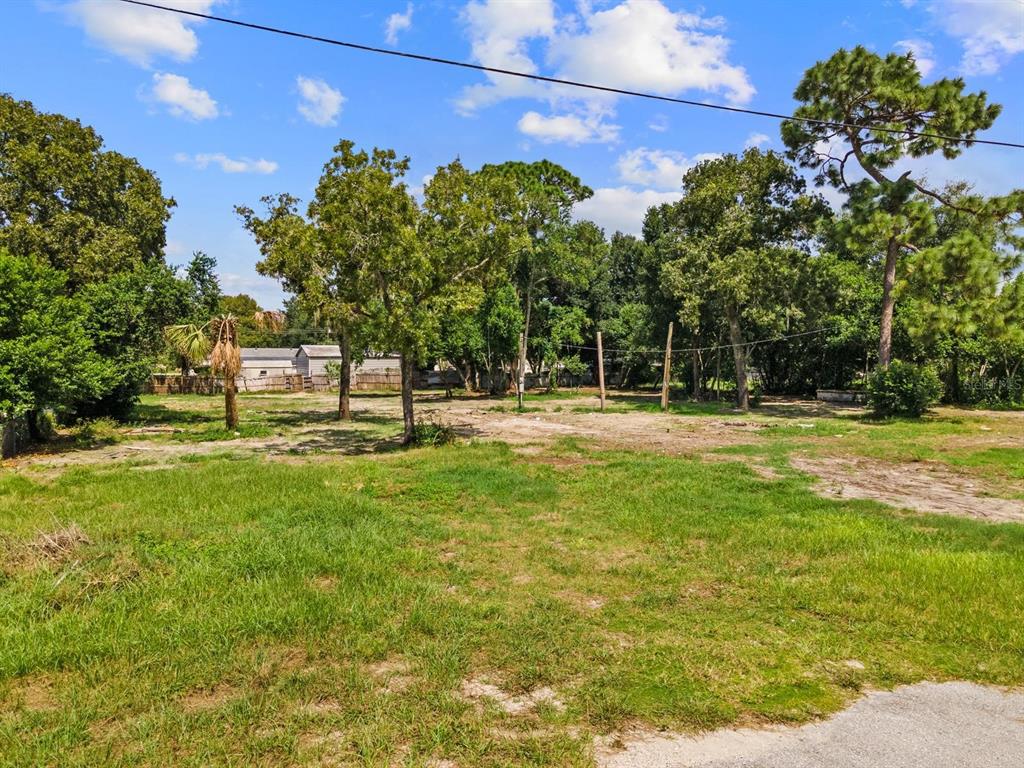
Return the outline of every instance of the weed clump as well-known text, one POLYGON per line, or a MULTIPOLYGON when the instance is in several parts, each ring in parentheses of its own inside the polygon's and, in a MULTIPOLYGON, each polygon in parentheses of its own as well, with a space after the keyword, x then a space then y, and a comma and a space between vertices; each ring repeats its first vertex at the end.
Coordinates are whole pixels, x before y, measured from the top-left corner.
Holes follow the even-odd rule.
POLYGON ((412 444, 419 446, 431 446, 436 447, 440 446, 451 445, 457 442, 458 436, 454 428, 434 416, 428 419, 417 423, 414 428, 412 444))

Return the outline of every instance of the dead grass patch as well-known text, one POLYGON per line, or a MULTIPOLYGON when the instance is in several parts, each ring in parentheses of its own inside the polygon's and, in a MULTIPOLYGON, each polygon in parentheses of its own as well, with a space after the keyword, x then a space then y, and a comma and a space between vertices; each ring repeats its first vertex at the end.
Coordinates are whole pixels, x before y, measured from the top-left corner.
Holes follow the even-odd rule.
POLYGON ((220 683, 212 688, 200 689, 187 693, 179 701, 182 708, 189 712, 201 712, 217 709, 238 696, 238 692, 235 687, 225 683, 220 683))
POLYGON ((331 592, 335 590, 340 580, 336 576, 330 575, 321 575, 311 579, 311 585, 319 591, 326 592, 331 592))
POLYGON ((48 676, 42 675, 17 680, 13 683, 6 698, 7 704, 6 708, 16 709, 20 708, 32 712, 42 712, 54 710, 59 706, 54 691, 54 681, 48 676))
POLYGON ((66 525, 59 526, 51 531, 41 531, 28 544, 29 550, 37 556, 53 563, 60 563, 72 559, 79 547, 90 544, 92 540, 76 523, 72 522, 66 525))
POLYGON ((401 693, 411 687, 415 682, 415 677, 410 674, 411 668, 407 661, 395 656, 373 664, 367 665, 366 669, 381 685, 383 692, 391 694, 401 693))
POLYGON ((342 760, 350 750, 347 736, 344 731, 335 729, 327 732, 307 731, 302 733, 297 737, 296 746, 300 754, 308 756, 312 754, 316 755, 320 765, 340 765, 342 760))
POLYGON ((463 698, 479 705, 489 701, 507 714, 516 715, 527 713, 542 705, 549 706, 560 711, 566 707, 554 690, 546 686, 519 695, 509 694, 499 687, 480 678, 470 678, 463 681, 460 687, 460 693, 463 698))
POLYGON ((594 595, 586 594, 572 590, 564 590, 556 593, 556 596, 572 605, 576 609, 583 612, 594 612, 599 610, 609 601, 605 597, 598 595, 594 595))

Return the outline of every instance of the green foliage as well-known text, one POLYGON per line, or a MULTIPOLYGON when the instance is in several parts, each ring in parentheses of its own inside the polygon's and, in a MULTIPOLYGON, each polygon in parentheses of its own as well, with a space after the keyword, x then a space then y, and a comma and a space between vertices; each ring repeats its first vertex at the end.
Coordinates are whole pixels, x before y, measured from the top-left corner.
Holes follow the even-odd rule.
POLYGON ((324 372, 330 381, 335 382, 340 381, 342 369, 341 363, 331 360, 324 364, 324 372))
POLYGON ((120 375, 113 361, 100 355, 89 332, 87 313, 92 308, 79 298, 70 298, 64 295, 65 276, 36 258, 16 256, 0 247, 0 416, 9 419, 50 408, 62 415, 71 413, 77 404, 102 396, 120 375))
POLYGON ((658 212, 660 234, 655 246, 668 255, 662 269, 663 280, 679 303, 678 319, 697 336, 706 329, 708 316, 728 319, 741 408, 747 405, 746 384, 747 372, 745 327, 754 326, 763 334, 783 332, 801 313, 798 296, 793 293, 808 258, 808 245, 817 219, 826 211, 821 200, 804 194, 805 182, 779 154, 750 149, 741 156, 731 154, 700 163, 683 177, 684 195, 667 217, 658 212))
POLYGON ((258 318, 265 314, 265 310, 250 296, 244 293, 233 296, 222 296, 219 300, 216 311, 212 314, 231 315, 237 317, 236 328, 239 347, 262 347, 293 346, 282 333, 280 328, 271 328, 265 323, 258 322, 258 318))
POLYGON ((199 322, 219 312, 222 296, 219 280, 216 274, 216 259, 200 251, 195 251, 191 260, 185 269, 185 278, 192 289, 192 302, 195 308, 194 315, 191 320, 199 322))
POLYGON ((162 263, 165 240, 165 223, 175 202, 162 196, 159 180, 134 159, 104 149, 101 137, 91 128, 62 115, 37 112, 31 103, 0 94, 0 245, 19 255, 33 254, 47 261, 52 267, 64 273, 71 288, 104 279, 110 275, 162 263))
MULTIPOLYGON (((793 115, 810 121, 784 121, 781 134, 791 157, 804 167, 816 169, 818 184, 828 183, 849 193, 849 238, 874 245, 876 256, 884 256, 878 363, 888 365, 892 348, 892 323, 896 298, 896 273, 902 257, 921 248, 922 241, 932 237, 937 226, 931 207, 920 195, 946 203, 945 197, 916 180, 909 169, 895 178, 886 174, 900 159, 921 157, 940 152, 945 159, 956 158, 979 132, 991 126, 1002 108, 987 103, 986 93, 964 93, 965 82, 960 79, 943 79, 924 85, 912 54, 880 56, 859 45, 850 51, 842 49, 825 61, 808 69, 793 95, 800 104, 793 115), (852 158, 868 178, 855 182, 848 179, 847 164, 852 158), (916 135, 891 130, 895 127, 909 130, 916 135)), ((1005 217, 996 204, 985 216, 1005 217)))
POLYGON ((6 249, 5 265, 8 289, 32 306, 49 304, 50 310, 27 315, 4 333, 4 342, 15 347, 0 363, 12 371, 2 407, 34 410, 51 406, 66 414, 125 414, 131 407, 140 386, 162 348, 161 327, 189 313, 189 289, 164 265, 165 225, 175 201, 163 197, 158 179, 133 159, 103 149, 102 139, 90 128, 64 116, 37 112, 31 105, 0 94, 0 247, 6 249))
POLYGON ((880 368, 871 374, 867 382, 868 401, 875 413, 880 416, 906 416, 917 417, 921 415, 932 405, 937 402, 942 393, 942 384, 933 367, 926 365, 917 365, 896 360, 887 367, 880 368))
POLYGON ((443 422, 439 417, 431 416, 426 419, 418 421, 415 426, 412 444, 423 446, 437 447, 454 444, 458 441, 458 434, 452 426, 443 422))
POLYGON ((119 440, 119 423, 110 417, 101 417, 94 419, 79 419, 71 430, 71 438, 81 447, 92 447, 115 443, 119 440))

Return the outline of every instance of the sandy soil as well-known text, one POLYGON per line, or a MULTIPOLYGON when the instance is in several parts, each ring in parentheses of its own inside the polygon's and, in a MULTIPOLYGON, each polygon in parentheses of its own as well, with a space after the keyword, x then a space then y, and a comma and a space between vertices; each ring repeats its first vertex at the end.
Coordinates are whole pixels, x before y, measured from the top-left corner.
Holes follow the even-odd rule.
POLYGON ((879 768, 1016 768, 1024 763, 1024 693, 1011 693, 970 683, 956 682, 939 684, 926 682, 886 692, 872 692, 829 720, 794 728, 750 729, 724 729, 696 737, 670 733, 636 732, 600 740, 595 746, 598 768, 879 768))
POLYGON ((819 478, 814 488, 822 495, 838 498, 869 499, 912 510, 969 517, 994 522, 1024 522, 1024 501, 1004 499, 986 495, 986 489, 978 480, 955 471, 948 466, 937 462, 885 463, 858 457, 822 457, 816 458, 793 456, 790 460, 790 466, 819 478))

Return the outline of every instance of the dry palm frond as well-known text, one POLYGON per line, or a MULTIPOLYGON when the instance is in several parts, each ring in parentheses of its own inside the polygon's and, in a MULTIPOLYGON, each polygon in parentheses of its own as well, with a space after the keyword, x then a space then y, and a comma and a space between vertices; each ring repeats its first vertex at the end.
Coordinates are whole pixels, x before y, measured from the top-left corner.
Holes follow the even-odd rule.
POLYGON ((213 371, 227 377, 235 378, 241 369, 241 358, 240 349, 237 342, 236 319, 233 315, 229 314, 218 317, 211 321, 211 329, 214 340, 211 355, 211 367, 213 371))
POLYGON ((254 313, 253 318, 254 323, 259 329, 277 332, 284 330, 286 322, 285 314, 277 310, 267 310, 254 313))

